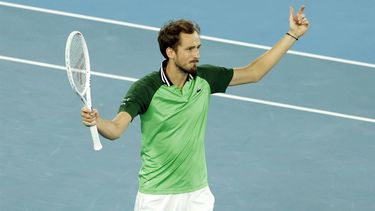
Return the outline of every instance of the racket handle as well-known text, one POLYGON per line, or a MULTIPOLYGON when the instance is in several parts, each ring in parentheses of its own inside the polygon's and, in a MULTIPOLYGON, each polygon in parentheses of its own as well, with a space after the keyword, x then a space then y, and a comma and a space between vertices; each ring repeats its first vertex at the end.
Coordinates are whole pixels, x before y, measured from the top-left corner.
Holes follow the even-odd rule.
POLYGON ((97 130, 97 126, 95 125, 96 126, 92 126, 91 125, 90 130, 92 137, 93 142, 94 150, 98 151, 102 149, 102 145, 100 141, 99 135, 97 130))

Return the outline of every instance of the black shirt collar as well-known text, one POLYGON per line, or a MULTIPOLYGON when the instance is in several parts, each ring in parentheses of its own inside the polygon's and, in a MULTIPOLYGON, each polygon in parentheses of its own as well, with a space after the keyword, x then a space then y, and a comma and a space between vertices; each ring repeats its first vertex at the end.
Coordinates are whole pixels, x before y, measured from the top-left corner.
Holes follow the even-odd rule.
MULTIPOLYGON (((168 86, 173 86, 173 84, 166 74, 165 74, 167 63, 169 61, 165 60, 161 62, 160 72, 160 76, 163 83, 168 86)), ((189 81, 195 78, 194 77, 192 74, 189 74, 187 78, 187 81, 189 81)))

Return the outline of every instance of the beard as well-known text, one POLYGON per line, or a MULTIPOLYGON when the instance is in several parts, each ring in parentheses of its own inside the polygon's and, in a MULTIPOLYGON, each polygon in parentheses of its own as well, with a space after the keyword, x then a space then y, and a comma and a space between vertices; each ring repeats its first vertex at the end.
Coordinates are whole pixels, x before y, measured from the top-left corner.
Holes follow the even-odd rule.
POLYGON ((189 74, 195 74, 197 70, 197 65, 199 62, 199 60, 195 60, 191 61, 188 65, 190 64, 193 64, 192 67, 185 67, 188 66, 186 65, 184 66, 177 62, 175 63, 176 67, 177 67, 182 71, 189 74))

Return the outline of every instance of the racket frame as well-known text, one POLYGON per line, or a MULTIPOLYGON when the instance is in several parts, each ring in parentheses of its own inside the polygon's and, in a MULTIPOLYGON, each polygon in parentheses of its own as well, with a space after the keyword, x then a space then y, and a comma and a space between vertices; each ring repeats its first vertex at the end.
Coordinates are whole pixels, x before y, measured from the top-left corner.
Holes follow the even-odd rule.
MULTIPOLYGON (((92 110, 91 91, 91 76, 90 72, 91 68, 90 63, 89 54, 86 42, 82 33, 78 31, 72 31, 69 35, 66 43, 65 54, 65 58, 67 73, 69 81, 70 84, 73 90, 80 98, 83 104, 91 110, 92 110), (72 71, 70 60, 70 48, 73 38, 77 35, 81 37, 83 52, 85 58, 86 64, 86 76, 85 87, 82 92, 79 92, 75 83, 74 83, 72 71)), ((90 128, 90 130, 93 142, 94 150, 98 151, 102 149, 102 144, 101 144, 98 132, 97 127, 96 125, 88 127, 90 128)))

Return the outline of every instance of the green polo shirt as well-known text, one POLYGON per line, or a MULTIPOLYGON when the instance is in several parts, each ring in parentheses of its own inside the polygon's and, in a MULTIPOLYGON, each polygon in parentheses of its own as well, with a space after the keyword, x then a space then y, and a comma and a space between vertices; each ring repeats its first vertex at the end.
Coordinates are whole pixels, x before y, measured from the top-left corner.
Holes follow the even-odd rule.
POLYGON ((142 166, 139 173, 139 191, 143 193, 156 194, 175 194, 195 191, 208 185, 204 141, 209 101, 211 93, 224 92, 233 76, 233 69, 228 69, 210 65, 202 65, 197 67, 197 72, 195 76, 189 75, 188 79, 181 89, 173 85, 165 74, 162 66, 159 71, 153 72, 137 81, 133 84, 124 98, 119 110, 128 112, 133 118, 140 114, 142 135, 141 152, 142 166))

